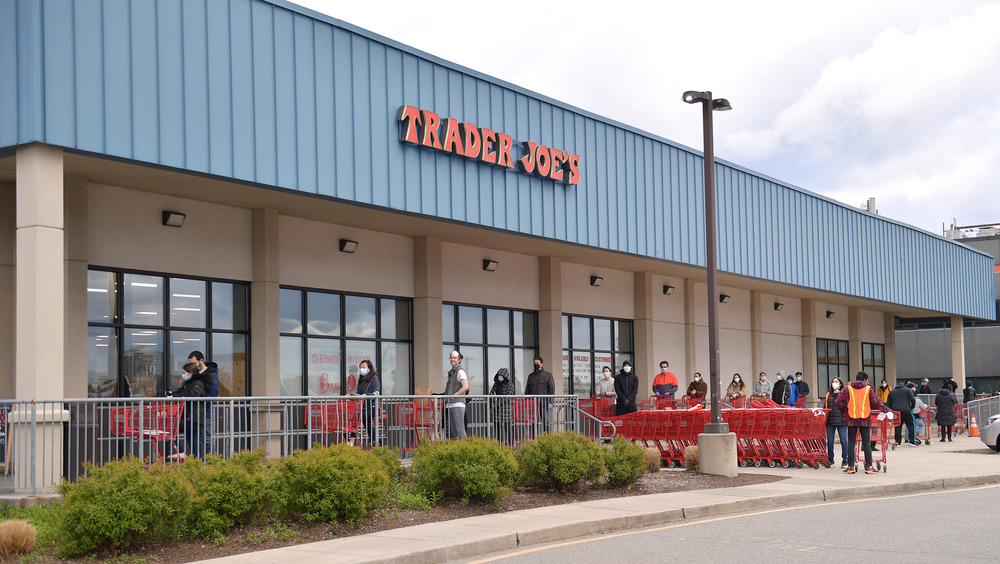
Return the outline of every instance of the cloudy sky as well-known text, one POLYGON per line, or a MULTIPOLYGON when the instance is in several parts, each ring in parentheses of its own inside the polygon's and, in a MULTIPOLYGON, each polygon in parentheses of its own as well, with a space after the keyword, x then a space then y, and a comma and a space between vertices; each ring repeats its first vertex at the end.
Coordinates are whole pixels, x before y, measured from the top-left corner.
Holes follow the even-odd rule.
POLYGON ((702 146, 700 111, 680 101, 683 90, 708 90, 730 101, 735 111, 715 114, 716 157, 859 207, 874 196, 881 214, 939 234, 956 218, 960 226, 1000 221, 1000 1, 948 0, 842 0, 836 3, 795 0, 719 0, 704 2, 607 0, 478 2, 467 0, 298 0, 297 3, 456 63, 700 150, 702 146))

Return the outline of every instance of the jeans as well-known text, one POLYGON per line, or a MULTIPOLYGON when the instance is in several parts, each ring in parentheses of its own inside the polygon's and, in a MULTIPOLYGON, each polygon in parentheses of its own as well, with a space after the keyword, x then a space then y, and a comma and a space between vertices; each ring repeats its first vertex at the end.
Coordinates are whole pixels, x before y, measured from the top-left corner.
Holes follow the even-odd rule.
POLYGON ((185 444, 186 455, 200 458, 203 453, 203 428, 198 416, 193 416, 184 422, 185 444))
POLYGON ((912 411, 905 410, 900 412, 902 421, 900 421, 898 426, 895 427, 895 441, 898 445, 903 443, 901 442, 903 425, 905 424, 907 429, 907 442, 912 443, 917 443, 915 436, 915 428, 914 419, 912 411))
POLYGON ((835 434, 839 435, 841 447, 841 456, 842 462, 848 462, 847 426, 845 425, 838 426, 826 425, 828 461, 832 464, 835 462, 834 451, 834 440, 835 434))
POLYGON ((465 419, 466 405, 464 402, 453 406, 446 407, 447 417, 446 436, 450 439, 460 438, 463 439, 467 437, 465 425, 465 419))
POLYGON ((861 438, 861 442, 864 453, 866 469, 872 466, 872 451, 870 439, 871 435, 869 426, 852 426, 848 428, 848 448, 852 458, 848 464, 855 466, 854 457, 857 433, 860 432, 861 438))

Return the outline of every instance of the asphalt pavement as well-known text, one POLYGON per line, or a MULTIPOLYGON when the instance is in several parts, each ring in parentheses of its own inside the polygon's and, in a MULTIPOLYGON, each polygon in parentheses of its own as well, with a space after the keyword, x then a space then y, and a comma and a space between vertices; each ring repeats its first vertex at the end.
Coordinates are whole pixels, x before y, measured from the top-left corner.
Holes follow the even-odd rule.
POLYGON ((679 522, 710 516, 733 514, 748 511, 928 491, 965 488, 978 485, 1000 483, 1000 455, 988 450, 978 439, 962 435, 950 443, 933 442, 919 447, 901 446, 887 453, 886 471, 875 474, 844 474, 840 468, 746 468, 740 472, 780 475, 788 478, 777 482, 737 487, 625 497, 551 506, 428 524, 238 555, 205 561, 219 563, 262 563, 421 562, 440 562, 600 533, 679 522))

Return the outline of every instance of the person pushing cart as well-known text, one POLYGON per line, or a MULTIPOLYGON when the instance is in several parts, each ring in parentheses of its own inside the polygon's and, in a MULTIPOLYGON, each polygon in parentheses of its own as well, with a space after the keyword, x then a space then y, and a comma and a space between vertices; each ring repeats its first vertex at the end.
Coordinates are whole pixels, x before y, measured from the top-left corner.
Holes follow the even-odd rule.
MULTIPOLYGON (((891 419, 891 411, 877 397, 869 382, 869 376, 866 372, 862 371, 857 373, 856 379, 841 391, 835 403, 836 407, 844 413, 848 432, 848 452, 854 453, 858 433, 860 433, 865 459, 865 474, 871 474, 875 473, 872 460, 870 417, 873 409, 889 414, 886 416, 891 419)), ((856 460, 844 470, 845 473, 852 474, 857 473, 856 460)))

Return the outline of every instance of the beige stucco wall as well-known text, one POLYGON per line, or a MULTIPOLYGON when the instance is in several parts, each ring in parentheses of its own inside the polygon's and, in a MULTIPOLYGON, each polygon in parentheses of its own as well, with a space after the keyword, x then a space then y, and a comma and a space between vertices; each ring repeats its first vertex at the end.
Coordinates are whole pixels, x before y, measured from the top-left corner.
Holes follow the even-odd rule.
POLYGON ((533 310, 539 310, 539 264, 538 257, 444 242, 442 246, 442 297, 444 301, 533 310), (484 259, 498 261, 497 270, 492 272, 484 271, 482 265, 484 259))
MULTIPOLYGON (((802 300, 770 294, 761 294, 762 342, 762 368, 772 382, 777 371, 788 372, 802 371, 805 364, 802 349, 802 300), (774 302, 783 303, 782 311, 775 311, 774 302)), ((815 358, 808 361, 814 362, 815 358)))
POLYGON ((406 297, 414 296, 413 253, 413 239, 406 237, 279 215, 279 240, 280 284, 311 288, 406 297), (358 247, 354 253, 339 252, 339 240, 342 238, 358 241, 358 247))
POLYGON ((634 319, 635 304, 634 299, 634 290, 635 278, 632 272, 611 269, 571 263, 562 262, 562 304, 564 313, 603 317, 634 319), (590 276, 598 276, 603 278, 602 285, 598 287, 590 286, 590 276))
POLYGON ((885 344, 884 313, 870 310, 862 309, 860 312, 861 321, 860 340, 867 343, 885 344))
POLYGON ((821 338, 845 340, 849 340, 849 307, 843 306, 833 305, 817 301, 814 305, 815 309, 816 327, 816 334, 817 338, 821 338), (826 311, 832 311, 836 314, 834 318, 826 318, 826 311))
POLYGON ((202 202, 91 183, 88 187, 88 260, 91 265, 239 280, 250 280, 252 275, 251 210, 202 202), (181 228, 162 226, 163 210, 182 212, 187 216, 181 228))
POLYGON ((15 232, 15 190, 13 184, 0 182, 0 397, 7 398, 13 397, 14 391, 15 312, 15 270, 14 266, 15 232))

